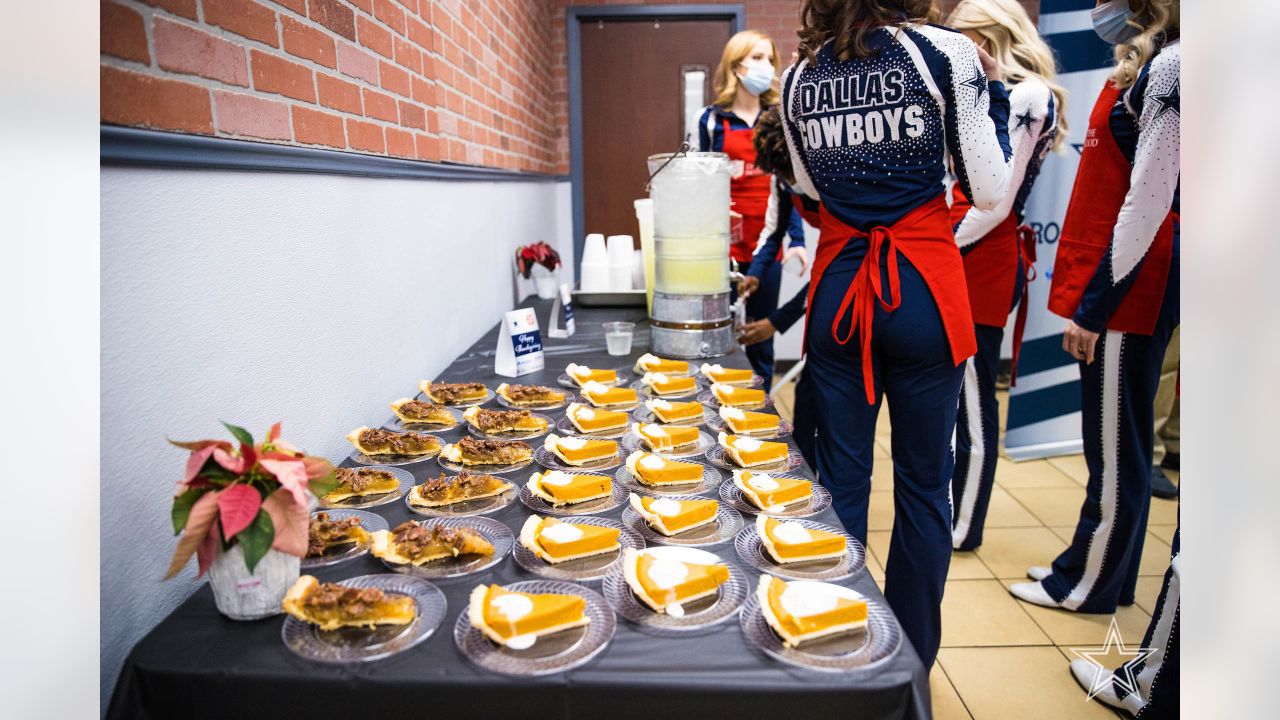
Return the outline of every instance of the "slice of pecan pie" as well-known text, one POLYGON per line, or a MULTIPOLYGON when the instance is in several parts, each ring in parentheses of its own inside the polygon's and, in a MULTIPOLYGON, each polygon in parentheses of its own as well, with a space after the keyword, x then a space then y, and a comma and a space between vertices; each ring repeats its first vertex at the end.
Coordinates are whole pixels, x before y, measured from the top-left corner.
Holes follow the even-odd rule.
POLYGON ((391 403, 390 406, 394 414, 405 424, 429 424, 450 427, 457 424, 453 414, 445 407, 431 403, 406 398, 402 398, 391 403))
POLYGON ((495 550, 491 542, 475 529, 467 527, 447 527, 439 525, 426 526, 414 521, 405 521, 390 531, 380 530, 372 533, 370 551, 374 556, 391 563, 419 565, 435 560, 463 555, 474 555, 491 556, 495 550))
POLYGON ((562 402, 565 398, 564 392, 543 386, 512 384, 502 383, 496 388, 495 393, 515 405, 523 405, 536 406, 549 405, 562 402))
POLYGON ((419 388, 432 401, 444 404, 455 404, 471 402, 484 399, 489 395, 485 384, 472 382, 468 383, 447 383, 424 380, 420 382, 419 388))
POLYGON ((411 431, 395 432, 379 428, 373 429, 363 426, 348 434, 347 439, 361 452, 368 456, 383 455, 406 455, 410 456, 427 455, 440 451, 441 446, 440 438, 430 435, 411 431))
POLYGON ((413 597, 396 593, 387 593, 377 588, 354 588, 335 583, 321 583, 313 576, 305 575, 298 578, 285 595, 282 605, 285 612, 301 621, 318 626, 323 632, 345 627, 374 627, 378 625, 408 625, 417 617, 417 604, 413 597))
POLYGON ((532 449, 527 443, 520 441, 485 439, 470 437, 463 437, 457 442, 446 445, 441 452, 441 457, 463 465, 508 465, 523 462, 532 459, 532 449))
POLYGON ((342 545, 357 544, 367 544, 370 534, 362 527, 360 518, 354 516, 332 520, 327 512, 319 512, 311 516, 309 525, 307 557, 320 557, 332 548, 342 545))
POLYGON ((486 434, 521 433, 537 432, 547 429, 547 422, 545 418, 533 415, 530 410, 499 410, 470 407, 463 414, 464 418, 476 429, 486 434))
POLYGON ((374 468, 336 468, 336 478, 339 484, 321 499, 330 504, 351 498, 389 493, 398 489, 400 481, 394 474, 386 470, 374 468))
POLYGON ((457 476, 449 477, 442 474, 439 478, 428 479, 423 483, 414 487, 409 494, 409 504, 421 507, 436 507, 445 506, 460 502, 496 496, 514 487, 513 485, 493 475, 461 472, 457 476))

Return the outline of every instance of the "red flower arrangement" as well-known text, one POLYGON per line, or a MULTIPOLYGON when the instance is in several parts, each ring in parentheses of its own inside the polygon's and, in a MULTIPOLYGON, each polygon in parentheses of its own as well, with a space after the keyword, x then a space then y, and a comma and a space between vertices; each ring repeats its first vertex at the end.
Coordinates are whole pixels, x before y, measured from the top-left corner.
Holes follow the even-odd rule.
POLYGON ((272 426, 265 441, 255 445, 252 436, 243 428, 223 423, 239 443, 238 449, 226 440, 169 441, 174 445, 191 451, 171 511, 175 534, 182 534, 164 579, 177 575, 193 554, 197 555, 199 576, 208 570, 218 552, 240 543, 250 573, 270 548, 301 557, 306 554, 309 523, 309 492, 320 497, 338 485, 333 465, 326 459, 308 456, 280 439, 280 422, 272 426))
POLYGON ((526 279, 530 279, 533 266, 537 264, 544 266, 549 270, 554 270, 561 266, 561 260, 554 248, 544 242, 538 242, 533 244, 516 248, 515 259, 518 272, 526 279))

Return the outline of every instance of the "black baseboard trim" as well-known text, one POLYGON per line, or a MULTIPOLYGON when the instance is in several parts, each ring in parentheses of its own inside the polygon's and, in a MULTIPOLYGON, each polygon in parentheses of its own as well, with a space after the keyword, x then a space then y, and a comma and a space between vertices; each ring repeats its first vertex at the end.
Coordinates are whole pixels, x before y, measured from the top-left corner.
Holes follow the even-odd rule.
POLYGON ((793 359, 776 359, 774 365, 774 372, 775 376, 779 376, 783 375, 796 365, 800 361, 793 359))
POLYGON ((543 182, 568 180, 568 176, 510 171, 499 169, 411 160, 333 150, 159 131, 109 125, 100 125, 100 164, 106 166, 289 172, 408 179, 503 182, 543 182))

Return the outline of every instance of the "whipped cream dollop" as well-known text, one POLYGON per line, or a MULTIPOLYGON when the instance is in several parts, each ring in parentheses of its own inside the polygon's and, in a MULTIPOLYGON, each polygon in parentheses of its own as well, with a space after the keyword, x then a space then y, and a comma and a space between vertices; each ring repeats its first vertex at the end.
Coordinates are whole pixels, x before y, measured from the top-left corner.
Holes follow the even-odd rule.
POLYGON ((513 622, 518 621, 533 611, 533 602, 526 596, 514 593, 501 595, 491 599, 490 603, 493 608, 508 621, 513 622))
POLYGON ((661 457, 650 454, 639 460, 638 463, 641 467, 652 470, 660 469, 665 465, 665 461, 661 457))
POLYGON ((565 370, 566 374, 576 377, 581 377, 589 375, 591 372, 590 368, 575 363, 571 363, 566 366, 565 370))
POLYGON ((795 617, 806 617, 829 612, 837 607, 838 597, 835 591, 821 583, 799 582, 793 582, 788 584, 781 594, 780 603, 786 612, 795 617))
POLYGON ((595 394, 607 391, 609 388, 603 384, 596 381, 592 380, 582 386, 582 390, 584 394, 595 394))
POLYGON ((688 567, 682 562, 666 558, 657 558, 649 565, 648 574, 650 579, 657 588, 664 590, 668 590, 685 581, 689 573, 688 567))
POLYGON ((540 535, 554 542, 563 543, 571 542, 581 539, 585 534, 583 530, 573 524, 567 523, 559 523, 542 528, 540 535))
POLYGON ((594 410, 588 407, 582 406, 578 406, 574 411, 574 417, 581 420, 590 420, 595 418, 596 414, 594 410))
POLYGON ((659 425, 653 424, 640 426, 644 434, 645 434, 657 437, 664 437, 669 434, 667 430, 659 425))
POLYGON ((745 412, 740 409, 732 407, 724 407, 720 409, 720 416, 727 420, 741 420, 745 419, 745 412))
POLYGON ((651 503, 649 510, 656 514, 664 516, 673 516, 678 515, 681 511, 681 505, 678 501, 667 498, 659 498, 651 503))
POLYGON ((556 444, 563 448, 570 450, 576 450, 581 449, 586 446, 587 441, 582 438, 568 437, 556 438, 556 444))
POLYGON ((650 353, 643 353, 637 360, 637 364, 643 367, 659 361, 658 357, 650 353))
POLYGON ((667 375, 663 373, 646 373, 644 377, 644 381, 652 385, 657 384, 664 384, 670 381, 667 375))
POLYGON ((767 492, 776 490, 780 487, 779 483, 767 474, 752 474, 747 481, 747 484, 754 489, 767 492))
POLYGON ((673 407, 671 402, 659 399, 651 400, 646 403, 650 409, 655 409, 668 410, 673 407))
POLYGON ((719 373, 723 372, 724 369, 722 365, 718 364, 709 364, 705 363, 700 368, 701 372, 708 374, 719 373))
POLYGON ((812 540, 812 533, 807 529, 798 523, 794 522, 783 522, 773 528, 772 533, 776 539, 782 542, 791 544, 804 543, 812 540))
POLYGON ((544 484, 558 486, 566 486, 572 482, 572 475, 561 471, 550 471, 543 474, 540 481, 544 484))
POLYGON ((740 451, 751 452, 759 450, 762 446, 762 441, 757 439, 738 437, 733 440, 733 446, 740 451))

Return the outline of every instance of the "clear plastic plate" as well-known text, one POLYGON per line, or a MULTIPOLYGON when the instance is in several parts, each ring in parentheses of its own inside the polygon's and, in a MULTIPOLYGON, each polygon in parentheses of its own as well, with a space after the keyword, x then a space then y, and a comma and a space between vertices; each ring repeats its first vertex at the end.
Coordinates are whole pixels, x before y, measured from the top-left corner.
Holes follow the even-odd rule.
MULTIPOLYGON (((604 382, 600 384, 610 387, 619 387, 631 382, 634 376, 633 372, 628 368, 615 368, 616 378, 613 382, 604 382)), ((557 384, 563 387, 578 389, 581 387, 577 381, 566 373, 561 373, 557 378, 557 384)))
POLYGON ((581 585, 564 581, 532 580, 503 585, 506 590, 536 594, 547 593, 579 595, 586 600, 584 615, 590 620, 587 625, 538 638, 532 647, 524 650, 514 650, 493 642, 479 630, 471 626, 468 608, 460 613, 454 627, 454 641, 461 653, 479 667, 496 673, 518 676, 536 676, 562 672, 585 664, 605 649, 615 633, 616 619, 612 609, 600 594, 581 585))
MULTIPOLYGON (((787 518, 808 517, 819 513, 831 506, 831 497, 829 492, 817 482, 812 482, 812 493, 809 498, 779 507, 775 506, 767 510, 760 509, 748 500, 730 477, 718 486, 721 500, 745 514, 765 515, 777 518, 787 518)), ((770 475, 779 478, 808 480, 797 476, 770 475)))
POLYGON ((394 502, 404 496, 415 483, 413 475, 402 468, 373 464, 357 469, 372 469, 388 471, 399 480, 399 487, 394 491, 377 495, 369 495, 354 497, 334 503, 327 502, 321 498, 318 502, 318 507, 322 509, 356 509, 374 507, 394 502))
POLYGON ((617 452, 609 458, 580 465, 570 465, 564 462, 545 447, 537 447, 534 452, 534 461, 546 468, 574 473, 589 473, 606 471, 618 467, 623 461, 621 453, 617 452))
MULTIPOLYGON (((622 515, 622 522, 642 535, 648 543, 656 543, 662 545, 697 546, 709 546, 731 541, 744 526, 742 515, 730 507, 719 505, 715 519, 711 523, 689 529, 671 536, 664 535, 651 528, 645 519, 628 505, 622 515)), ((707 498, 695 496, 665 496, 679 500, 706 500, 707 498)))
POLYGON ((658 418, 647 406, 642 405, 633 412, 632 416, 635 421, 648 424, 653 423, 668 425, 694 427, 703 425, 709 421, 713 412, 704 407, 702 416, 698 418, 693 418, 686 420, 680 420, 668 423, 658 418))
MULTIPOLYGON (((368 543, 345 543, 330 548, 319 557, 303 557, 300 566, 303 571, 333 565, 361 556, 368 552, 368 543)), ((370 533, 380 530, 390 529, 387 522, 382 516, 375 513, 352 509, 329 509, 316 511, 327 513, 331 520, 340 520, 350 517, 360 518, 361 527, 370 533)))
POLYGON ((786 519, 805 527, 845 535, 847 552, 842 557, 781 564, 769 556, 762 544, 754 523, 748 523, 735 538, 735 550, 742 560, 755 568, 781 578, 792 580, 808 580, 827 581, 847 578, 865 569, 865 551, 862 545, 854 538, 845 534, 841 529, 804 519, 786 519))
POLYGON ((462 412, 449 406, 446 410, 454 417, 454 423, 450 425, 445 425, 426 423, 406 423, 399 418, 393 415, 391 419, 383 424, 383 428, 395 432, 402 432, 411 431, 430 434, 447 432, 458 429, 463 422, 462 412))
POLYGON ((718 412, 708 413, 707 426, 710 431, 717 434, 722 432, 760 439, 788 438, 794 431, 794 424, 787 420, 780 417, 778 428, 761 431, 749 432, 737 432, 728 427, 723 419, 719 416, 718 412))
MULTIPOLYGON (((708 389, 697 396, 697 401, 712 408, 718 408, 723 405, 716 396, 708 389)), ((741 404, 733 406, 746 410, 758 410, 775 407, 772 398, 766 393, 763 403, 755 404, 741 404)))
POLYGON ((467 465, 440 456, 437 461, 441 468, 455 472, 467 472, 475 474, 503 474, 519 470, 529 466, 533 463, 533 457, 514 463, 497 465, 499 464, 467 465))
POLYGON ((395 626, 386 625, 373 628, 342 628, 331 631, 322 631, 314 626, 287 615, 281 631, 282 641, 289 650, 306 659, 326 663, 357 663, 382 659, 409 649, 431 636, 443 620, 447 608, 446 597, 435 585, 421 578, 395 574, 373 574, 342 580, 339 584, 355 588, 377 587, 385 592, 412 596, 417 604, 417 617, 409 625, 395 626))
POLYGON ((620 427, 593 432, 584 432, 578 428, 566 415, 561 417, 557 422, 555 426, 560 433, 592 439, 616 439, 621 437, 628 432, 628 426, 624 425, 620 427))
POLYGON ((533 417, 542 419, 545 423, 544 428, 537 430, 508 432, 508 433, 489 434, 483 432, 471 424, 467 422, 467 430, 473 436, 484 439, 511 440, 527 440, 540 437, 549 433, 554 424, 550 417, 537 413, 531 413, 533 417))
POLYGON ((606 599, 618 614, 635 625, 645 633, 660 636, 693 636, 715 631, 724 622, 732 618, 741 606, 749 592, 749 579, 742 570, 732 563, 726 563, 714 554, 688 547, 653 547, 644 551, 653 555, 691 563, 728 565, 730 573, 728 581, 718 588, 717 594, 683 604, 683 616, 656 612, 637 597, 627 582, 620 566, 604 578, 602 590, 606 599))
POLYGON ((748 468, 742 468, 726 455, 724 448, 717 444, 706 451, 705 456, 707 461, 720 468, 731 471, 735 469, 747 469, 753 472, 768 473, 784 473, 802 467, 804 461, 802 456, 796 448, 789 448, 787 457, 783 460, 763 465, 759 465, 748 468))
POLYGON ((522 404, 513 403, 503 396, 495 393, 497 403, 507 408, 514 409, 544 410, 554 410, 565 406, 569 400, 570 394, 563 393, 561 399, 556 401, 522 404))
MULTIPOLYGON (((627 502, 629 495, 629 490, 624 486, 616 482, 611 484, 611 492, 610 496, 574 504, 564 505, 557 507, 534 495, 526 484, 521 485, 519 495, 522 504, 537 513, 561 516, 574 516, 609 511, 627 502)), ((573 473, 591 475, 597 473, 573 473)))
POLYGON ((651 449, 646 441, 633 431, 623 435, 621 443, 625 456, 637 450, 651 452, 665 458, 678 459, 690 458, 705 455, 705 452, 716 444, 716 440, 705 432, 699 431, 696 442, 669 449, 657 450, 651 449))
MULTIPOLYGON (((740 624, 747 641, 766 654, 789 665, 806 669, 833 672, 856 671, 873 667, 894 655, 901 644, 901 630, 891 611, 880 602, 868 601, 868 620, 865 628, 803 644, 796 648, 788 648, 768 624, 763 615, 753 589, 741 610, 740 624)), ((848 590, 856 596, 856 591, 848 590)))
POLYGON ((628 386, 637 391, 642 396, 653 399, 680 400, 686 400, 695 396, 699 393, 700 388, 695 380, 694 387, 684 391, 673 393, 660 394, 641 379, 633 382, 628 386))
POLYGON ((514 544, 514 537, 511 530, 504 524, 491 518, 481 517, 462 518, 433 518, 415 521, 426 527, 439 526, 455 528, 464 527, 476 530, 494 546, 494 552, 490 556, 472 555, 463 555, 435 560, 419 565, 393 563, 382 559, 383 564, 394 572, 434 580, 456 578, 474 574, 488 569, 498 564, 511 550, 514 544))
POLYGON ((615 479, 630 489, 638 492, 656 495, 697 495, 710 492, 720 485, 724 477, 716 470, 705 465, 701 466, 703 470, 702 479, 696 482, 657 486, 648 485, 642 482, 633 475, 625 465, 617 470, 615 474, 615 479))
POLYGON ((412 491, 406 493, 405 502, 409 512, 430 517, 466 517, 490 514, 511 504, 518 494, 517 483, 507 480, 512 483, 513 487, 498 495, 470 500, 465 500, 448 505, 431 507, 415 505, 411 502, 412 491))
POLYGON ((580 393, 575 399, 575 402, 596 409, 624 412, 629 412, 636 409, 640 405, 639 394, 637 392, 637 399, 633 402, 621 405, 611 405, 597 408, 590 400, 580 393))
POLYGON ((540 558, 517 540, 513 553, 516 563, 525 570, 545 578, 581 582, 600 580, 617 567, 624 551, 628 548, 643 551, 646 543, 639 533, 623 525, 617 520, 599 517, 574 517, 566 522, 619 529, 619 548, 608 553, 552 564, 540 558))
POLYGON ((423 400, 452 408, 464 408, 484 404, 492 400, 495 396, 493 389, 486 387, 486 392, 485 397, 477 399, 448 403, 436 401, 427 397, 425 393, 420 391, 415 397, 415 399, 423 400))

